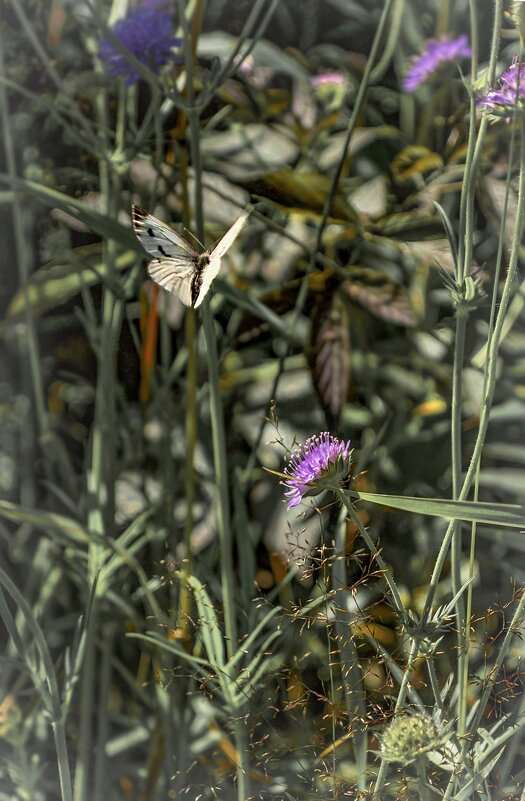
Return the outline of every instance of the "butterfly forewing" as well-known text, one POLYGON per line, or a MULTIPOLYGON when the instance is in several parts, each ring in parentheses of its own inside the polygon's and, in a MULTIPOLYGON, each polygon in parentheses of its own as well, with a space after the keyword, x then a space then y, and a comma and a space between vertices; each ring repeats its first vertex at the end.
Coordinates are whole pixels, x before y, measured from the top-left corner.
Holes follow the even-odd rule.
POLYGON ((189 242, 156 217, 137 206, 133 206, 132 211, 133 226, 137 237, 144 248, 152 256, 161 259, 184 255, 189 256, 198 256, 197 252, 189 242))
POLYGON ((198 298, 195 306, 201 305, 200 304, 210 288, 212 282, 220 270, 221 259, 226 253, 232 245, 244 226, 251 211, 251 209, 242 214, 235 222, 221 239, 209 250, 202 256, 208 256, 209 262, 203 271, 201 284, 198 298))
POLYGON ((244 226, 251 211, 251 209, 244 212, 235 222, 221 239, 207 252, 210 258, 210 262, 217 258, 221 259, 232 245, 244 226))
POLYGON ((215 246, 200 255, 189 242, 155 217, 137 206, 132 207, 133 226, 138 239, 147 252, 154 258, 148 266, 149 274, 155 282, 177 296, 186 305, 196 308, 201 304, 220 268, 221 258, 231 246, 243 227, 250 212, 244 212, 215 246))

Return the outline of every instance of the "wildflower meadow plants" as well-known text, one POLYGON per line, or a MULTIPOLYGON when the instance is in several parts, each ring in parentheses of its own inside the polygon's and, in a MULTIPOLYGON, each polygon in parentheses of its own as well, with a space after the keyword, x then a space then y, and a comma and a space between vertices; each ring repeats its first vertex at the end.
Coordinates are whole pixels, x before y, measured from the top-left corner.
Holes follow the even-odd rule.
POLYGON ((0 27, 1 189, 5 268, 0 376, 0 616, 3 638, 0 704, 0 800, 269 799, 517 799, 525 797, 523 660, 525 515, 523 244, 525 141, 522 2, 489 4, 378 0, 350 5, 293 0, 211 3, 158 0, 71 3, 7 0, 0 27))

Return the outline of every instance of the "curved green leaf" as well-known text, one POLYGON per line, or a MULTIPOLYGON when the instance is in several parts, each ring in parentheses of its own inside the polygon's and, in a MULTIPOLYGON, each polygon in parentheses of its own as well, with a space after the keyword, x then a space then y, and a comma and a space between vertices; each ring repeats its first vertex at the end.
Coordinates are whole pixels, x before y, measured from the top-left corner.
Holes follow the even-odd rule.
POLYGON ((502 504, 487 502, 457 501, 442 499, 420 498, 360 492, 359 498, 365 501, 405 511, 421 514, 441 517, 451 520, 460 520, 525 529, 525 506, 510 504, 502 504))

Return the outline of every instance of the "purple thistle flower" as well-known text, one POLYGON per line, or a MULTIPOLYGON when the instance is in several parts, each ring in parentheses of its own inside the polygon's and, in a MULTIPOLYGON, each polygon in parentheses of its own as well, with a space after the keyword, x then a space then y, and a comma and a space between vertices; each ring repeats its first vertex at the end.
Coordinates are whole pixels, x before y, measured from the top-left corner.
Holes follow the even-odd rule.
MULTIPOLYGON (((170 12, 159 10, 159 4, 151 2, 133 10, 124 18, 117 21, 112 30, 115 36, 141 63, 150 68, 153 72, 158 73, 161 67, 174 57, 170 49, 181 44, 181 40, 172 36, 173 24, 170 12)), ((102 39, 99 48, 99 55, 109 76, 122 76, 128 86, 138 81, 141 76, 121 52, 107 39, 102 39)))
POLYGON ((499 80, 500 85, 499 88, 489 90, 486 95, 480 96, 476 101, 478 105, 499 116, 506 117, 509 122, 516 105, 523 107, 525 99, 525 64, 519 64, 516 59, 511 66, 503 72, 499 80))
POLYGON ((455 39, 444 37, 438 40, 428 40, 421 55, 415 58, 403 82, 403 88, 408 91, 412 91, 416 89, 432 75, 436 72, 441 65, 459 58, 469 57, 471 53, 467 35, 462 35, 455 39))
POLYGON ((288 499, 288 509, 292 508, 298 505, 305 495, 315 495, 339 482, 345 478, 348 473, 350 461, 350 441, 344 442, 327 432, 323 432, 306 440, 304 444, 295 451, 284 471, 289 477, 281 483, 289 489, 284 494, 288 499))

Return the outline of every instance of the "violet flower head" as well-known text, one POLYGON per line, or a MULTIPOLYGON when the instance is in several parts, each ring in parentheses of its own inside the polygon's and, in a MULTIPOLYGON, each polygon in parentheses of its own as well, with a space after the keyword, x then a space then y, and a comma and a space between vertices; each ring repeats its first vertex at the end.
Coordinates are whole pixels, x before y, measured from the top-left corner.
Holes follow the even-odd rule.
POLYGON ((500 87, 488 91, 486 95, 480 96, 477 100, 477 104, 498 117, 505 117, 509 122, 516 106, 523 108, 525 107, 525 63, 519 64, 517 59, 508 69, 504 71, 499 80, 500 87))
POLYGON ((315 495, 340 483, 345 479, 349 471, 351 453, 350 446, 350 441, 344 442, 327 432, 323 432, 306 440, 304 444, 295 451, 285 471, 288 477, 282 484, 289 488, 284 494, 288 499, 288 509, 298 506, 305 495, 315 495))
POLYGON ((454 39, 443 37, 438 40, 428 40, 421 55, 414 58, 403 82, 403 88, 408 91, 412 91, 416 89, 437 71, 440 66, 460 58, 465 58, 471 56, 471 50, 467 35, 462 35, 454 39))
MULTIPOLYGON (((112 30, 115 37, 143 64, 157 74, 162 66, 175 58, 172 48, 181 44, 181 40, 172 36, 173 28, 173 21, 169 12, 160 9, 159 4, 151 2, 135 8, 125 17, 117 21, 112 30)), ((140 75, 137 70, 111 42, 103 37, 99 47, 99 55, 109 76, 122 76, 128 86, 139 81, 140 75)))

